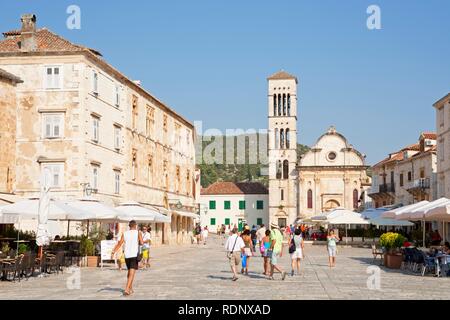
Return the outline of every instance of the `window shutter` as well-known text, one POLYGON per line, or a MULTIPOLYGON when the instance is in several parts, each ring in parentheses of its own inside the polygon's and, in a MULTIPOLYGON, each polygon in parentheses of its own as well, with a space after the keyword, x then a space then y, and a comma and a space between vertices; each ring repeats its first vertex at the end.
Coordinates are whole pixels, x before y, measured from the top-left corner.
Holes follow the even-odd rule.
POLYGON ((55 187, 59 187, 60 185, 60 167, 57 165, 52 165, 51 168, 53 176, 53 186, 55 187))
POLYGON ((60 137, 61 133, 60 131, 61 122, 61 118, 63 118, 59 115, 53 115, 53 137, 60 137))
POLYGON ((52 83, 52 68, 46 68, 45 87, 47 88, 51 87, 52 83))
POLYGON ((53 73, 53 81, 54 79, 53 87, 56 88, 60 88, 60 72, 59 67, 55 67, 53 73))
POLYGON ((52 136, 52 116, 50 115, 44 115, 45 127, 45 137, 47 138, 52 136))

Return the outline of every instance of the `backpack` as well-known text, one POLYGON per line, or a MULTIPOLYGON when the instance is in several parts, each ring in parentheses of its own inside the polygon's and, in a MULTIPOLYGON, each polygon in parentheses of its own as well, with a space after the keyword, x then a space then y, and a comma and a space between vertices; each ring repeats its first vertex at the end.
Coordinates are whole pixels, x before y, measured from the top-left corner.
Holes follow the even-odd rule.
POLYGON ((295 235, 291 238, 291 242, 289 246, 289 253, 292 254, 296 251, 296 247, 294 239, 295 235))

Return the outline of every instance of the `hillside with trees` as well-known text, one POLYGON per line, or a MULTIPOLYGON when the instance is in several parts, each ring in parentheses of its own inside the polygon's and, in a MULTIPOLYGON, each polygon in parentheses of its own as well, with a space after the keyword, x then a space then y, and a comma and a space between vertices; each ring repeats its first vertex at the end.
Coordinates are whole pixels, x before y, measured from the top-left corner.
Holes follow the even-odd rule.
MULTIPOLYGON (((267 144, 268 137, 267 134, 251 134, 253 135, 203 137, 197 136, 197 159, 202 160, 199 165, 201 172, 201 185, 205 188, 217 181, 240 182, 259 182, 268 187, 267 144), (205 153, 211 157, 202 157, 205 153)), ((308 146, 297 144, 297 150, 298 158, 310 149, 308 146)))

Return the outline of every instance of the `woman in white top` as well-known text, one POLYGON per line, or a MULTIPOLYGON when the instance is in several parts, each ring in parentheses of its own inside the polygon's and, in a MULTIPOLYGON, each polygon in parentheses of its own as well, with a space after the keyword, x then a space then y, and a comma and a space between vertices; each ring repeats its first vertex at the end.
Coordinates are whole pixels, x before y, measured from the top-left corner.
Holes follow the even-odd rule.
POLYGON ((206 242, 208 237, 209 231, 207 226, 205 226, 202 232, 202 236, 204 244, 205 246, 206 244, 206 242))
POLYGON ((127 266, 128 270, 127 277, 127 284, 123 294, 127 296, 133 294, 133 282, 135 273, 138 268, 139 263, 138 262, 139 246, 144 243, 142 237, 141 233, 137 229, 137 224, 134 220, 129 223, 130 230, 124 232, 120 240, 112 252, 112 257, 123 244, 125 258, 125 262, 127 266))
POLYGON ((291 242, 294 242, 295 246, 295 250, 291 255, 291 260, 292 260, 291 264, 292 268, 291 272, 291 276, 294 276, 295 271, 293 270, 297 269, 297 274, 301 273, 300 272, 300 262, 303 258, 304 242, 302 237, 302 233, 300 228, 297 228, 294 232, 294 236, 290 239, 289 244, 289 246, 291 246, 291 242))

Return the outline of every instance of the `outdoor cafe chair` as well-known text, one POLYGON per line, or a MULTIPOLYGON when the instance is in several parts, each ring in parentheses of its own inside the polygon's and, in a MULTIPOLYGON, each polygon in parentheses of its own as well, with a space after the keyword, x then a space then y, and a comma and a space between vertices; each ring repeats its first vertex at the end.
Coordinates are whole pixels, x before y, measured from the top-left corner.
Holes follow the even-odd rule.
POLYGON ((65 252, 63 251, 59 251, 56 253, 55 260, 55 267, 57 274, 61 271, 62 271, 65 266, 65 252))
POLYGON ((422 254, 423 260, 422 269, 422 273, 421 271, 422 276, 424 276, 427 270, 431 272, 431 271, 435 272, 436 270, 436 265, 435 258, 433 257, 428 257, 423 251, 422 254))
POLYGON ((374 262, 376 260, 377 256, 380 256, 381 261, 380 264, 384 263, 383 262, 384 252, 382 249, 378 249, 375 244, 372 244, 372 253, 374 258, 374 262))
POLYGON ((19 282, 20 280, 20 269, 23 257, 23 255, 20 255, 12 261, 10 262, 3 262, 2 265, 2 272, 5 276, 5 280, 15 282, 16 278, 19 278, 19 282), (12 274, 12 280, 8 280, 8 276, 12 274))

